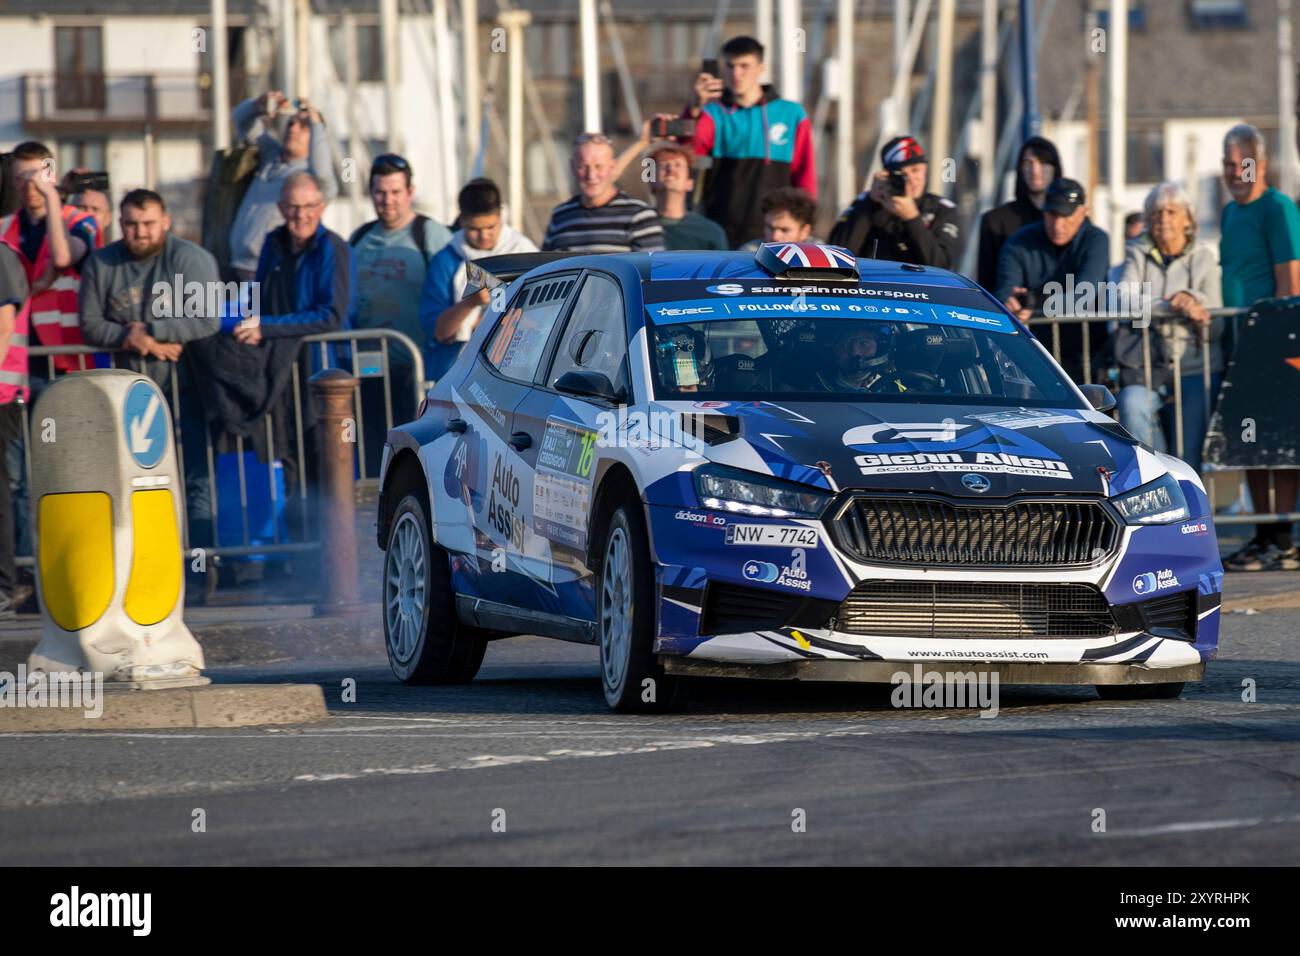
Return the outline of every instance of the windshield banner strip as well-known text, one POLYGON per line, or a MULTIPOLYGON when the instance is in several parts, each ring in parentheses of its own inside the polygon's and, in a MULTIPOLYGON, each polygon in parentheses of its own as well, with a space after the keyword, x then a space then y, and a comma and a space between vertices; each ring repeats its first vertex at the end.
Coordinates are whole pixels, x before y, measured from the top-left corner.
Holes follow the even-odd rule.
POLYGON ((657 325, 781 317, 820 318, 837 318, 934 324, 1012 334, 1016 329, 1008 316, 990 311, 945 305, 911 302, 904 305, 889 299, 856 299, 850 302, 840 298, 806 296, 791 298, 753 297, 694 299, 648 304, 645 311, 657 325))

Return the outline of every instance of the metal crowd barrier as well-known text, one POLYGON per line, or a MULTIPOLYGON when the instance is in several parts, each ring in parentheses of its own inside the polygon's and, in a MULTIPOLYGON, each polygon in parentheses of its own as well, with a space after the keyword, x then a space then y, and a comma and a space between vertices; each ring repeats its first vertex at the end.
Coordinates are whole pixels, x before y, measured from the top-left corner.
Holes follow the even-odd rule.
MULTIPOLYGON (((320 368, 336 367, 337 352, 331 346, 344 343, 350 346, 349 370, 359 381, 354 396, 359 482, 377 480, 380 461, 367 461, 361 384, 368 380, 383 379, 384 431, 393 428, 393 379, 389 357, 389 344, 396 343, 411 355, 414 405, 418 406, 427 389, 421 352, 409 337, 393 329, 343 330, 303 337, 300 358, 316 356, 320 368), (362 365, 358 343, 370 341, 379 344, 378 375, 362 365)), ((205 550, 209 555, 229 557, 313 551, 319 547, 319 541, 282 541, 278 522, 274 517, 278 496, 274 470, 268 467, 268 489, 272 506, 272 542, 253 543, 248 518, 249 486, 244 461, 244 438, 235 440, 240 504, 243 513, 242 544, 223 545, 216 543, 219 511, 215 453, 210 429, 205 429, 205 455, 210 494, 214 544, 205 550)), ((1112 324, 1126 320, 1103 317, 1059 316, 1034 316, 1030 326, 1051 325, 1051 353, 1061 362, 1061 327, 1080 323, 1083 381, 1094 381, 1091 326, 1097 323, 1112 324)), ((302 417, 300 361, 294 363, 290 387, 294 422, 294 447, 297 457, 297 497, 302 530, 309 528, 306 472, 307 466, 302 417)), ((134 352, 114 352, 83 346, 32 346, 29 355, 47 358, 48 379, 55 378, 53 356, 109 354, 112 366, 136 368, 140 359, 134 352), (118 365, 122 356, 137 362, 118 365)), ((1226 525, 1300 520, 1300 510, 1278 511, 1273 471, 1268 470, 1269 506, 1266 512, 1215 515, 1215 522, 1226 525)), ((1178 458, 1184 455, 1181 358, 1175 349, 1172 376, 1174 421, 1172 451, 1178 458)), ((166 390, 171 404, 180 472, 184 475, 187 468, 181 434, 180 391, 176 366, 173 362, 166 390)), ((1143 381, 1149 389, 1152 381, 1151 322, 1142 329, 1143 381)), ((1245 309, 1214 309, 1210 314, 1228 319, 1223 338, 1228 341, 1245 309)), ((1212 381, 1209 362, 1202 362, 1202 386, 1206 410, 1213 407, 1212 381)), ((24 468, 30 469, 28 407, 23 408, 24 468)), ((1211 502, 1216 502, 1216 476, 1212 471, 1203 474, 1211 502)), ((1097 384, 1115 386, 1113 365, 1107 365, 1097 384)), ((268 449, 275 449, 273 425, 269 414, 264 420, 268 449)), ((1200 328, 1200 348, 1209 350, 1209 326, 1200 328)), ((20 556, 17 565, 32 567, 33 557, 20 556)), ((189 552, 188 521, 185 532, 185 548, 189 552)), ((1118 407, 1111 416, 1118 418, 1118 407)))
MULTIPOLYGON (((1107 325, 1113 332, 1119 325, 1134 320, 1104 316, 1046 316, 1036 313, 1030 320, 1030 327, 1051 325, 1051 343, 1049 351, 1061 363, 1061 327, 1081 323, 1081 341, 1083 381, 1106 385, 1118 394, 1118 367, 1111 361, 1100 377, 1094 377, 1091 327, 1095 324, 1107 325)), ((1300 520, 1300 510, 1278 510, 1274 471, 1268 471, 1268 511, 1214 514, 1216 524, 1249 524, 1300 520)), ((1177 457, 1184 459, 1182 359, 1178 351, 1174 350, 1171 372, 1172 377, 1173 433, 1170 451, 1177 457)), ((1208 360, 1202 362, 1201 387, 1206 410, 1207 432, 1216 396, 1213 391, 1209 358, 1210 327, 1209 323, 1199 328, 1198 345, 1208 360)), ((1170 315, 1156 313, 1141 327, 1143 366, 1142 384, 1152 390, 1153 374, 1151 341, 1152 325, 1170 315)), ((1213 318, 1226 319, 1221 345, 1227 360, 1228 344, 1235 337, 1237 322, 1251 310, 1243 308, 1218 308, 1207 310, 1213 318)), ((1216 500, 1216 474, 1203 468, 1201 472, 1212 508, 1216 500)), ((1119 406, 1110 413, 1118 421, 1119 406)))
MULTIPOLYGON (((289 390, 291 394, 300 529, 305 533, 310 526, 307 492, 307 463, 303 424, 301 366, 303 358, 318 358, 318 368, 340 367, 336 347, 340 342, 349 346, 348 371, 359 380, 353 394, 359 483, 376 481, 381 462, 367 460, 362 395, 363 383, 369 380, 383 380, 384 432, 394 427, 393 402, 394 381, 389 355, 390 344, 397 344, 411 356, 414 408, 422 401, 426 390, 422 352, 407 335, 392 329, 357 329, 302 336, 299 358, 294 362, 289 390), (363 342, 378 343, 378 366, 363 366, 361 357, 375 355, 358 347, 363 342)), ((277 511, 279 497, 274 466, 276 444, 271 414, 263 416, 268 454, 268 489, 271 507, 271 542, 253 542, 248 513, 250 486, 244 459, 245 439, 237 435, 234 443, 242 518, 242 542, 236 545, 218 543, 219 514, 216 457, 211 429, 205 427, 205 450, 213 544, 204 550, 207 556, 232 557, 309 552, 319 548, 319 541, 282 541, 277 511)), ((54 380, 59 374, 54 367, 55 355, 109 355, 110 366, 140 371, 143 359, 134 352, 98 349, 87 346, 32 346, 28 355, 47 359, 47 379, 54 380)), ((169 380, 163 387, 171 406, 179 472, 184 476, 187 466, 182 438, 181 395, 177 363, 170 363, 169 380)), ((24 404, 22 434, 25 476, 30 489, 30 446, 29 407, 24 404)), ((186 555, 190 553, 188 519, 182 531, 186 555)), ((18 556, 16 565, 33 567, 33 556, 18 556)))

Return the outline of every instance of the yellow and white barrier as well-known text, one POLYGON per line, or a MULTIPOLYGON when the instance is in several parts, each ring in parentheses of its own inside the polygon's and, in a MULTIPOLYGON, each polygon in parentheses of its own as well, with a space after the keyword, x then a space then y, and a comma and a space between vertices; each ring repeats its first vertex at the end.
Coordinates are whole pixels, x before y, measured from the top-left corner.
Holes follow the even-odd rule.
POLYGON ((52 383, 35 403, 31 425, 31 497, 37 558, 37 585, 44 617, 43 637, 28 660, 28 671, 102 673, 106 681, 141 687, 181 686, 208 682, 201 675, 203 652, 183 620, 184 584, 181 536, 184 488, 177 465, 172 420, 164 395, 149 378, 127 370, 103 369, 69 375, 52 383))

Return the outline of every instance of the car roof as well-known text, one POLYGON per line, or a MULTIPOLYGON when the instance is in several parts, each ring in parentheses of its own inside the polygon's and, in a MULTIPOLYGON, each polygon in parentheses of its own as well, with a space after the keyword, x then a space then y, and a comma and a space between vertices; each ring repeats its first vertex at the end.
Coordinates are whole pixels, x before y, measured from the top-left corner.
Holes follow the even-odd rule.
MULTIPOLYGON (((648 281, 731 278, 742 279, 769 279, 780 278, 786 281, 799 281, 800 275, 774 276, 760 265, 754 252, 734 251, 722 252, 668 251, 648 255, 648 281)), ((944 269, 891 261, 857 258, 858 282, 889 282, 924 286, 975 287, 969 279, 944 269)), ((821 275, 810 281, 828 281, 821 275)))
MULTIPOLYGON (((581 255, 563 258, 537 267, 527 274, 529 278, 579 268, 603 269, 633 280, 633 272, 642 282, 732 279, 777 279, 759 265, 753 252, 731 251, 656 251, 626 253, 581 255)), ((859 282, 887 282, 920 286, 980 289, 973 281, 949 270, 892 261, 857 258, 859 282)), ((785 275, 785 281, 798 281, 798 275, 785 275)), ((827 281, 819 275, 809 281, 827 281)))

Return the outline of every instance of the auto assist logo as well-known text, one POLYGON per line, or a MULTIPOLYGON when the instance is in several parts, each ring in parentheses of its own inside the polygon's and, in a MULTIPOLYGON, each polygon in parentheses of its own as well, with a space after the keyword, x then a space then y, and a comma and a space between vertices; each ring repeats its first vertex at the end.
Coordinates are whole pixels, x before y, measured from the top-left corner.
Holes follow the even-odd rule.
POLYGON ((1139 574, 1133 579, 1132 588, 1135 594, 1144 595, 1180 586, 1179 581, 1171 569, 1164 569, 1159 571, 1139 574))
POLYGON ((1069 480, 1073 477, 1067 465, 1048 448, 1016 432, 996 433, 988 425, 974 426, 949 419, 941 422, 879 423, 854 427, 845 432, 842 440, 846 446, 864 451, 854 459, 862 475, 969 472, 996 473, 1069 480), (980 445, 993 445, 997 451, 977 451, 980 445), (1009 445, 1023 453, 1003 451, 1009 445))
POLYGON ((746 580, 777 585, 808 592, 812 586, 806 570, 806 551, 802 548, 791 549, 790 563, 780 566, 771 562, 754 560, 746 561, 742 567, 742 574, 746 580))

